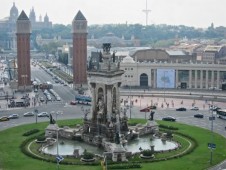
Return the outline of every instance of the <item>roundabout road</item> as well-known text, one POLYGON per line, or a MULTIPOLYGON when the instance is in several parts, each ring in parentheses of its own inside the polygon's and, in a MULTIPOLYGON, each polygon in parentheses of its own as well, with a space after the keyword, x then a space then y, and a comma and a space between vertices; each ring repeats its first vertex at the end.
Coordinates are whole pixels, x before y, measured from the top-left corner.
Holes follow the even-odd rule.
MULTIPOLYGON (((187 99, 164 98, 160 96, 152 96, 140 97, 135 95, 133 96, 122 96, 121 99, 129 101, 130 99, 133 103, 133 106, 131 108, 131 112, 129 108, 126 111, 127 116, 133 118, 148 118, 149 114, 150 113, 140 112, 140 110, 155 103, 158 107, 155 111, 154 118, 156 120, 160 120, 166 116, 172 116, 176 118, 178 122, 200 127, 211 130, 211 123, 212 123, 209 119, 210 116, 215 113, 209 110, 209 104, 212 104, 212 101, 201 100, 187 99), (194 118, 194 114, 199 113, 205 114, 203 119, 194 118), (190 110, 193 104, 201 109, 197 111, 190 110), (178 107, 183 107, 187 108, 187 111, 176 111, 176 108, 180 108, 178 107)), ((7 116, 11 114, 15 113, 19 114, 19 118, 4 122, 0 122, 0 131, 8 128, 30 123, 36 123, 36 117, 23 117, 23 113, 30 111, 34 111, 34 109, 38 109, 39 112, 45 111, 50 112, 54 112, 52 117, 56 120, 71 119, 78 119, 84 117, 84 112, 90 109, 90 106, 82 105, 73 105, 73 106, 63 102, 48 102, 48 104, 43 104, 37 107, 21 108, 2 110, 0 112, 0 116, 7 116), (63 114, 56 115, 56 111, 61 111, 63 114), (85 109, 80 109, 83 107, 85 109)), ((213 122, 213 131, 226 137, 226 132, 225 128, 226 124, 226 120, 216 118, 213 122)), ((211 168, 211 170, 218 170, 226 168, 226 162, 223 162, 215 167, 211 168)), ((214 101, 213 104, 219 106, 217 107, 226 108, 225 102, 218 102, 214 101)), ((47 117, 41 118, 37 117, 37 123, 40 122, 49 121, 47 117)), ((126 108, 123 101, 120 106, 126 108)), ((88 117, 91 117, 91 114, 88 114, 88 117)))

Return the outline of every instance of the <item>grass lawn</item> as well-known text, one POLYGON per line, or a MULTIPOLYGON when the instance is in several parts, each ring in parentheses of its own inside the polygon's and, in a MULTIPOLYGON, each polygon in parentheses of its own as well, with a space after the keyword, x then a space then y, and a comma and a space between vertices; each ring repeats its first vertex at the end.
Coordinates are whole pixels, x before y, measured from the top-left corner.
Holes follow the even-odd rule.
MULTIPOLYGON (((29 157, 25 155, 21 152, 19 147, 24 140, 28 138, 23 136, 22 137, 23 133, 35 128, 40 130, 39 134, 44 132, 42 131, 48 126, 48 122, 43 123, 24 125, 8 129, 0 132, 0 169, 5 170, 43 170, 56 169, 56 164, 43 161, 36 160, 29 157)), ((210 148, 209 150, 206 144, 210 142, 211 136, 211 132, 207 130, 173 122, 158 121, 158 123, 175 127, 179 128, 178 132, 188 135, 197 140, 199 146, 191 153, 181 158, 158 162, 148 163, 143 163, 141 170, 147 170, 151 169, 156 170, 170 169, 179 170, 187 169, 192 170, 199 170, 208 168, 210 165, 209 161, 210 157, 210 148)), ((226 139, 219 135, 214 133, 214 143, 216 144, 216 148, 213 152, 213 164, 217 164, 226 158, 226 139)), ((60 170, 76 170, 74 169, 83 170, 101 170, 101 166, 78 166, 64 165, 60 165, 60 170)), ((66 120, 64 121, 59 121, 59 125, 70 125, 78 123, 81 124, 81 120, 66 120)), ((35 136, 39 133, 35 133, 37 134, 34 134, 35 136)))

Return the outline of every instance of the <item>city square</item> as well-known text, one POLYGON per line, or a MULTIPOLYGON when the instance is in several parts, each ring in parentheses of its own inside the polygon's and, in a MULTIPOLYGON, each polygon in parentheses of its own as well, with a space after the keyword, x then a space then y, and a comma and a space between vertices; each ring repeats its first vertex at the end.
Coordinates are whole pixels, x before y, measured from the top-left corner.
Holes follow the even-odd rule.
MULTIPOLYGON (((223 39, 219 39, 214 42, 200 39, 189 39, 183 34, 174 36, 173 43, 166 48, 155 48, 158 40, 146 39, 133 35, 140 32, 148 38, 146 31, 154 26, 149 27, 147 18, 149 12, 146 1, 146 10, 142 10, 146 16, 146 26, 142 26, 141 32, 136 29, 140 26, 135 24, 135 31, 125 36, 112 33, 110 27, 96 38, 95 26, 88 26, 88 21, 82 11, 78 10, 73 18, 71 16, 71 24, 66 26, 52 24, 46 12, 44 19, 40 16, 38 22, 33 6, 28 16, 24 9, 19 12, 14 1, 9 16, 0 21, 1 36, 0 45, 0 146, 0 169, 69 169, 88 169, 92 170, 103 169, 151 169, 202 169, 217 170, 226 168, 226 108, 226 72, 225 68, 226 46, 223 39), (62 30, 66 31, 62 34, 62 30)), ((212 23, 208 30, 203 30, 206 36, 217 36, 213 32, 219 29, 212 23)), ((166 27, 160 25, 159 30, 166 27)), ((125 24, 129 31, 130 25, 125 24)), ((184 27, 178 26, 179 31, 184 27)), ((99 29, 106 28, 102 25, 99 29)), ((170 30, 174 32, 176 27, 170 30)), ((163 41, 160 37, 159 42, 163 41)))

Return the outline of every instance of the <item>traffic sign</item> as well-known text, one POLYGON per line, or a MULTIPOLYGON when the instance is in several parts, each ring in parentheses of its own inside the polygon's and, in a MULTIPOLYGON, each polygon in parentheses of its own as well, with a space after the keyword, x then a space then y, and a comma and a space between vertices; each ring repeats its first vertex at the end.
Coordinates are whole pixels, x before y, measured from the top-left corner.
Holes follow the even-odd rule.
POLYGON ((56 158, 57 162, 60 162, 65 159, 60 155, 56 155, 56 158))
POLYGON ((208 143, 208 148, 215 149, 216 148, 216 144, 212 143, 208 143))

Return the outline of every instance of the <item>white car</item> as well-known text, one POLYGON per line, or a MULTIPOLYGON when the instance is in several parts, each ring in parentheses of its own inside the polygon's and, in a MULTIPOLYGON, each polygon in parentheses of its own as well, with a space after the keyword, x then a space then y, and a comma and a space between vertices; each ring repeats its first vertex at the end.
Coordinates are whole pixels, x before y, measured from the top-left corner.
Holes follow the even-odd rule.
POLYGON ((7 117, 10 119, 18 119, 19 117, 19 115, 17 114, 13 114, 7 117))
POLYGON ((195 110, 196 111, 200 109, 197 107, 192 107, 191 110, 195 110))
POLYGON ((48 112, 42 112, 36 115, 39 117, 49 117, 49 116, 48 112))
POLYGON ((25 117, 35 116, 34 115, 34 113, 32 112, 27 112, 22 115, 25 117))

